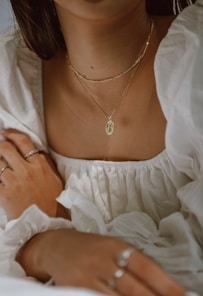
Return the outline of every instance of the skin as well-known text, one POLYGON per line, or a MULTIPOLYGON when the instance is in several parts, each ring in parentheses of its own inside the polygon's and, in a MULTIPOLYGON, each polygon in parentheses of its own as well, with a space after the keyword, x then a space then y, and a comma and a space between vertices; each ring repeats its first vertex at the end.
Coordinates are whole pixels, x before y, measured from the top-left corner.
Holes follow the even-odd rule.
MULTIPOLYGON (((164 148, 165 119, 162 113, 156 93, 153 66, 155 54, 160 41, 166 33, 172 19, 168 18, 154 19, 155 27, 149 48, 136 74, 124 104, 117 111, 114 118, 117 127, 114 134, 109 138, 104 132, 105 116, 89 99, 68 67, 66 61, 66 53, 61 52, 52 60, 43 62, 43 88, 46 128, 49 144, 55 151, 69 157, 88 159, 125 160, 136 160, 149 159, 161 152, 164 148)), ((168 276, 161 267, 140 252, 136 252, 131 255, 129 263, 122 278, 118 279, 115 292, 110 289, 107 283, 117 269, 116 258, 120 252, 130 245, 116 238, 87 233, 81 233, 71 229, 59 229, 54 231, 48 231, 34 236, 19 252, 16 259, 23 267, 28 275, 36 277, 41 281, 45 281, 52 277, 57 285, 69 285, 88 288, 111 295, 120 296, 167 296, 172 295, 181 296, 185 295, 185 290, 168 276)), ((56 6, 71 62, 82 73, 93 78, 107 77, 119 73, 129 67, 138 55, 149 33, 150 22, 145 10, 145 4, 143 0, 103 0, 98 1, 72 0, 55 0, 56 6)), ((55 199, 62 190, 62 182, 45 155, 38 154, 24 160, 23 155, 35 148, 28 137, 14 130, 9 130, 2 133, 6 140, 0 143, 0 154, 8 161, 11 168, 6 170, 1 176, 0 197, 1 204, 6 210, 10 218, 18 217, 29 205, 35 203, 50 216, 65 216, 63 210, 59 211, 55 199), (33 185, 40 183, 40 190, 33 185), (20 192, 16 200, 15 192, 20 192)), ((122 90, 129 79, 129 75, 107 83, 92 84, 88 85, 104 109, 110 112, 118 102, 122 90)))
POLYGON ((1 176, 0 191, 0 205, 6 210, 9 220, 14 219, 19 217, 26 208, 33 204, 37 204, 39 208, 51 217, 62 216, 60 217, 69 218, 69 216, 61 205, 56 202, 56 197, 60 194, 63 189, 63 182, 56 170, 55 165, 47 154, 45 153, 36 154, 26 160, 23 157, 27 152, 35 149, 35 148, 28 136, 18 131, 11 129, 9 129, 1 134, 6 138, 6 141, 0 141, 0 148, 1 154, 0 167, 5 167, 5 161, 8 163, 10 168, 6 169, 1 176))
MULTIPOLYGON (((140 160, 149 159, 160 153, 165 147, 164 138, 166 122, 157 97, 153 70, 154 58, 160 41, 166 33, 172 18, 154 19, 155 27, 149 47, 136 73, 134 79, 123 104, 116 111, 114 118, 116 124, 115 133, 110 137, 106 136, 104 129, 107 117, 93 102, 81 86, 67 65, 65 54, 61 53, 54 59, 48 62, 44 62, 44 105, 47 128, 47 134, 50 146, 57 152, 69 157, 89 159, 124 160, 140 160), (51 74, 54 67, 54 75, 51 74)), ((133 0, 115 2, 108 0, 93 4, 82 1, 56 1, 56 6, 68 49, 69 59, 76 69, 88 77, 95 78, 107 77, 121 72, 128 68, 139 55, 148 36, 150 28, 150 22, 145 10, 144 1, 133 0), (100 6, 103 6, 99 16, 100 6), (97 11, 97 20, 94 15, 97 11)), ((104 110, 110 113, 120 101, 122 92, 129 80, 131 73, 120 78, 106 83, 86 83, 90 90, 104 110)))

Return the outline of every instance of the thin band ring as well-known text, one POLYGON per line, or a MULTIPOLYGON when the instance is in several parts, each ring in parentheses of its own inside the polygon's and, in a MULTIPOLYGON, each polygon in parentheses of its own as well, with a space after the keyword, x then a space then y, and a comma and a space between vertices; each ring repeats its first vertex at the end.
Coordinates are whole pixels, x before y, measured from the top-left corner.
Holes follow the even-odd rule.
POLYGON ((1 168, 0 171, 0 178, 1 176, 6 169, 10 168, 8 164, 6 164, 6 166, 1 168))
POLYGON ((122 251, 119 255, 117 259, 117 265, 120 267, 126 267, 128 264, 130 256, 135 252, 136 252, 136 249, 132 247, 130 247, 122 251))
POLYGON ((116 288, 116 284, 117 280, 121 278, 125 273, 126 272, 122 269, 117 269, 113 275, 108 281, 108 287, 113 290, 117 289, 116 288))
POLYGON ((40 152, 38 149, 33 149, 35 150, 30 150, 29 152, 25 154, 24 158, 25 160, 32 156, 32 155, 36 154, 40 152))

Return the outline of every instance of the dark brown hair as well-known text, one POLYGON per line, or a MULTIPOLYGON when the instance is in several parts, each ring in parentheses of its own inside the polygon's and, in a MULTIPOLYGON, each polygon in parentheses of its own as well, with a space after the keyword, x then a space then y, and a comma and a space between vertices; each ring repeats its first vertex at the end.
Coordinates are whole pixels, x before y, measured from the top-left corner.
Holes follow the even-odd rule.
MULTIPOLYGON (((22 34, 28 47, 36 53, 40 57, 43 59, 49 59, 55 56, 55 55, 59 49, 66 50, 66 48, 62 32, 61 31, 59 21, 56 12, 53 0, 10 0, 15 16, 20 28, 22 34)), ((173 10, 172 5, 173 0, 146 0, 146 8, 149 14, 154 15, 168 15, 173 14, 173 10)), ((188 0, 180 0, 182 8, 187 7, 188 0)))

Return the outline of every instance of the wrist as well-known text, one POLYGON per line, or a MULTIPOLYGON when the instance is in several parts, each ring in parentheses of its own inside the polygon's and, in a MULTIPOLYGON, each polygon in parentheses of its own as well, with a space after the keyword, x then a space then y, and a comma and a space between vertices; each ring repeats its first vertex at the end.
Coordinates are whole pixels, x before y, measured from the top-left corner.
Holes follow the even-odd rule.
MULTIPOLYGON (((10 268, 10 273, 14 274, 18 272, 15 268, 11 268, 10 265, 19 266, 14 262, 17 261, 22 267, 20 269, 23 275, 27 274, 28 275, 37 278, 42 281, 47 281, 49 278, 49 269, 46 269, 46 265, 48 261, 46 253, 46 250, 53 249, 48 253, 53 255, 55 250, 55 244, 56 240, 52 239, 51 244, 47 242, 47 236, 51 230, 64 228, 67 229, 72 228, 72 223, 66 219, 58 218, 51 218, 49 217, 34 205, 26 210, 19 218, 8 222, 4 230, 1 234, 0 249, 5 248, 6 252, 1 253, 2 260, 5 262, 5 274, 7 274, 7 269, 10 268)), ((4 274, 3 269, 1 274, 4 274)), ((48 242, 50 242, 49 238, 48 242)))
POLYGON ((23 268, 28 276, 34 277, 41 281, 41 282, 45 282, 49 280, 50 276, 48 272, 46 267, 48 264, 46 253, 48 252, 49 244, 46 243, 49 231, 45 231, 47 232, 40 233, 34 236, 21 247, 16 256, 16 260, 23 268))

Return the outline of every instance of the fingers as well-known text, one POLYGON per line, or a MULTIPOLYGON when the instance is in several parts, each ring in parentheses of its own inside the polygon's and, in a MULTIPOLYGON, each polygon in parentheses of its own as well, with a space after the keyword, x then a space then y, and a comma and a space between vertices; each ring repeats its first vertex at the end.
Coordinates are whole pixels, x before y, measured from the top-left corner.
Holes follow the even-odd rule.
MULTIPOLYGON (((39 150, 36 149, 29 137, 29 136, 23 133, 13 129, 9 129, 0 134, 6 139, 2 141, 0 141, 0 156, 4 158, 7 163, 12 170, 17 172, 22 171, 23 167, 24 165, 25 167, 25 160, 29 162, 35 160, 39 159, 39 150)), ((45 159, 44 156, 40 157, 45 159)))
POLYGON ((8 141, 10 141, 10 145, 11 143, 15 146, 13 148, 17 149, 18 155, 16 153, 13 155, 13 149, 12 149, 9 154, 8 148, 11 148, 12 144, 11 146, 6 146, 1 152, 1 146, 0 149, 0 155, 2 154, 5 158, 6 159, 11 162, 15 159, 18 161, 23 159, 27 161, 27 162, 31 162, 39 160, 46 160, 47 163, 51 166, 53 170, 57 173, 56 167, 53 162, 48 153, 41 151, 37 149, 36 148, 30 139, 29 136, 21 132, 14 129, 8 129, 1 133, 4 138, 8 141), (20 154, 21 158, 18 158, 20 154), (16 158, 17 155, 17 160, 16 158))
MULTIPOLYGON (((93 280, 95 277, 100 279, 101 286, 99 291, 107 294, 108 295, 131 296, 161 296, 162 294, 157 293, 154 289, 149 286, 148 283, 142 280, 126 266, 122 267, 118 267, 118 262, 115 258, 115 252, 116 254, 116 258, 121 256, 116 252, 120 252, 121 247, 125 246, 122 241, 121 245, 118 240, 116 245, 120 245, 120 248, 114 247, 110 253, 110 257, 103 256, 102 263, 98 258, 92 258, 88 261, 91 266, 91 270, 95 273, 89 275, 93 280)), ((85 283, 88 284, 88 276, 85 283)), ((128 246, 124 251, 130 248, 128 246)), ((150 264, 154 264, 152 261, 150 264)), ((93 285, 92 281, 90 285, 93 285)))
POLYGON ((178 296, 182 296, 185 295, 186 291, 171 278, 166 274, 160 266, 145 255, 140 252, 137 252, 137 251, 132 254, 131 255, 127 268, 131 273, 132 275, 137 277, 140 281, 146 283, 146 284, 151 290, 155 291, 158 295, 169 296, 174 295, 178 296))
POLYGON ((149 258, 137 251, 131 252, 126 255, 126 251, 133 248, 127 244, 113 237, 109 237, 88 233, 82 233, 72 229, 60 229, 46 233, 45 240, 48 247, 45 254, 45 259, 41 269, 44 274, 48 274, 53 278, 57 285, 66 285, 78 287, 83 287, 98 291, 107 295, 118 296, 161 296, 172 295, 181 296, 186 295, 184 289, 181 290, 178 285, 173 289, 174 282, 167 279, 169 278, 161 268, 149 258), (121 258, 123 258, 124 266, 120 267, 121 258), (163 286, 159 289, 158 285, 163 286), (57 240, 57 244, 53 243, 57 240))
POLYGON ((27 135, 15 130, 7 130, 1 134, 4 136, 4 140, 0 140, 0 155, 1 159, 0 164, 0 204, 6 212, 10 220, 20 216, 23 211, 31 205, 35 204, 42 210, 50 216, 56 216, 57 206, 56 197, 59 195, 63 188, 63 184, 59 175, 51 164, 51 160, 48 160, 48 156, 40 154, 27 135))
POLYGON ((57 175, 58 173, 56 167, 53 161, 48 154, 42 151, 39 151, 34 145, 30 139, 29 136, 19 131, 12 129, 6 129, 2 134, 2 135, 5 139, 5 141, 0 141, 0 156, 4 156, 3 157, 9 165, 9 167, 18 173, 21 169, 22 171, 22 166, 25 166, 25 159, 27 163, 28 162, 32 162, 39 163, 44 162, 45 167, 47 165, 46 164, 50 166, 57 175))
POLYGON ((117 268, 109 279, 108 282, 108 287, 115 291, 120 295, 125 296, 135 296, 139 295, 148 296, 153 296, 157 295, 156 293, 151 290, 148 286, 144 285, 142 281, 141 281, 136 277, 131 274, 127 269, 119 269, 117 268))
MULTIPOLYGON (((96 291, 105 295, 114 296, 119 296, 123 295, 118 292, 120 291, 113 290, 108 287, 105 282, 102 281, 98 279, 95 280, 93 274, 91 278, 87 275, 87 277, 83 277, 85 276, 83 275, 75 281, 71 282, 68 283, 69 286, 72 286, 84 288, 96 291)), ((66 283, 65 285, 67 285, 66 283)))
POLYGON ((6 141, 0 141, 0 154, 3 158, 9 165, 12 169, 17 169, 17 167, 21 167, 23 160, 22 156, 20 155, 16 149, 10 142, 6 141))
POLYGON ((6 160, 2 157, 0 157, 0 182, 2 182, 2 180, 3 174, 10 173, 10 168, 6 160), (5 171, 8 170, 8 172, 5 171))
MULTIPOLYGON (((13 129, 6 129, 2 134, 6 139, 14 144, 16 148, 19 152, 23 158, 27 155, 28 155, 27 159, 29 157, 28 153, 31 151, 36 151, 36 148, 30 139, 29 136, 23 133, 13 129)), ((33 157, 34 157, 35 153, 32 153, 33 157)))
POLYGON ((150 258, 138 251, 133 248, 128 246, 127 248, 122 250, 114 260, 114 266, 110 274, 106 270, 106 274, 108 274, 108 279, 106 280, 108 287, 112 289, 117 291, 119 295, 128 296, 135 296, 139 295, 148 296, 172 296, 170 295, 182 296, 186 294, 186 290, 177 283, 172 279, 169 276, 159 265, 150 258))

